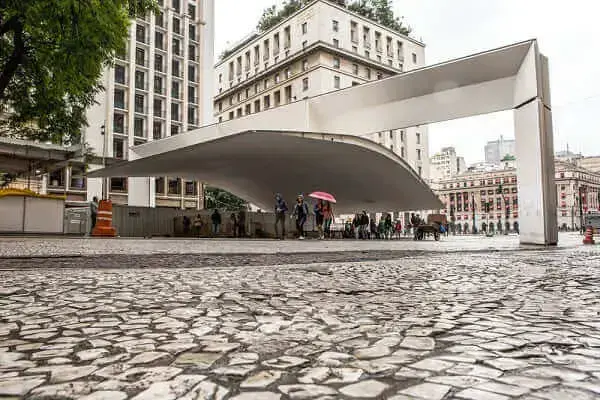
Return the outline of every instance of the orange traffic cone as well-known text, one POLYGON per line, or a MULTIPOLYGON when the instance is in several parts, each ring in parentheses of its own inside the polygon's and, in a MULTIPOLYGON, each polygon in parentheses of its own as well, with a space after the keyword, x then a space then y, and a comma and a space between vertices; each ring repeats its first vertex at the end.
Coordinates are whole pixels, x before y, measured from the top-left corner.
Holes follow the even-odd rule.
POLYGON ((585 235, 583 240, 583 244, 595 244, 595 242, 593 236, 593 229, 590 225, 586 228, 585 235))
POLYGON ((112 202, 109 200, 101 200, 98 207, 98 213, 96 219, 96 223, 92 231, 92 236, 111 237, 116 237, 116 229, 112 225, 112 202))

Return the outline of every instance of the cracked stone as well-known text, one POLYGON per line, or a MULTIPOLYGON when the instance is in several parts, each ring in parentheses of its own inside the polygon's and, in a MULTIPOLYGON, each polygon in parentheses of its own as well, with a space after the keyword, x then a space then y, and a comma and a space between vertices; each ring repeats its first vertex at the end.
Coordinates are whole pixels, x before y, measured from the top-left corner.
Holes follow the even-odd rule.
POLYGON ((383 393, 390 385, 374 380, 370 379, 349 385, 340 388, 340 392, 345 395, 350 397, 367 398, 373 398, 377 397, 383 393))

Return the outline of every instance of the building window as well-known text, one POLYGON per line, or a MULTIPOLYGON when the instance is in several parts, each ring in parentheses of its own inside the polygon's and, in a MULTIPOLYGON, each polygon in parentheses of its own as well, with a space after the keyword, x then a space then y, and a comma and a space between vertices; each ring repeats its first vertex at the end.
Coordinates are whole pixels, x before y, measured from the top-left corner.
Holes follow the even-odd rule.
POLYGON ((135 74, 135 86, 138 90, 139 89, 145 90, 145 76, 144 72, 140 71, 136 71, 135 74))
POLYGON ((352 46, 352 51, 355 53, 359 52, 358 51, 358 47, 356 46, 352 46))
POLYGON ((197 81, 196 76, 196 69, 195 65, 188 65, 188 80, 195 82, 197 81))
POLYGON ((192 61, 196 61, 196 46, 192 45, 188 45, 188 59, 192 61))
POLYGON ((136 48, 136 64, 139 65, 144 66, 145 64, 145 53, 144 49, 138 48, 136 48))
POLYGON ((271 96, 267 95, 265 97, 264 95, 263 102, 264 108, 265 110, 269 108, 270 108, 270 97, 271 96))
POLYGON ((417 57, 416 53, 412 53, 412 60, 415 65, 417 62, 417 57))
POLYGON ((164 15, 161 13, 157 13, 155 16, 155 24, 160 27, 164 27, 164 15))
POLYGON ((334 57, 333 60, 333 67, 339 69, 340 67, 340 59, 338 57, 334 57))
POLYGON ((175 81, 172 81, 171 96, 172 97, 176 99, 180 99, 180 86, 179 82, 175 81))
POLYGON ((392 139, 393 139, 393 130, 390 130, 389 133, 389 138, 392 139))
POLYGON ((163 94, 163 78, 159 76, 155 76, 154 79, 154 89, 155 93, 159 94, 163 94))
POLYGON ((269 39, 265 39, 263 43, 263 60, 268 60, 270 52, 270 48, 269 39))
POLYGON ((286 86, 284 89, 285 100, 287 103, 291 103, 292 101, 292 87, 290 86, 286 86))
POLYGON ((188 6, 188 15, 192 21, 196 19, 196 8, 194 5, 190 4, 188 6))
POLYGON ((307 91, 309 87, 309 78, 307 77, 302 80, 303 91, 307 91))
POLYGON ((287 49, 290 47, 291 43, 291 30, 290 26, 288 26, 284 28, 284 48, 287 49))
POLYGON ((274 35, 273 42, 273 55, 275 55, 279 54, 280 46, 280 38, 279 33, 277 33, 274 35))
POLYGON ((115 113, 113 117, 113 132, 116 133, 124 134, 125 130, 125 126, 124 121, 125 119, 123 114, 115 113))
POLYGON ((367 79, 371 79, 371 72, 370 68, 367 68, 366 71, 366 75, 367 79))
POLYGON ((332 23, 332 29, 334 32, 338 32, 339 30, 339 22, 335 20, 333 20, 332 23))
POLYGON ((274 99, 274 106, 276 107, 280 105, 281 103, 281 92, 279 91, 275 91, 273 95, 274 99))
POLYGON ((175 55, 181 55, 181 51, 182 51, 181 47, 181 43, 179 39, 174 38, 173 40, 172 38, 172 50, 175 55))
POLYGON ((306 34, 308 30, 307 23, 308 22, 304 22, 303 24, 302 22, 302 34, 306 34))
POLYGON ((138 113, 144 113, 144 95, 138 94, 136 94, 135 97, 135 112, 138 113))
POLYGON ((173 7, 178 14, 180 11, 180 0, 172 0, 172 9, 173 7))
POLYGON ((145 137, 144 128, 144 119, 142 118, 135 118, 134 121, 134 136, 141 137, 145 137))
POLYGON ((360 83, 356 81, 352 81, 352 86, 356 86, 360 85, 360 83))
POLYGON ((124 90, 120 89, 115 89, 114 94, 114 107, 117 108, 121 109, 125 109, 125 94, 124 90))
POLYGON ((370 58, 370 52, 369 51, 365 51, 365 56, 366 58, 370 58))
POLYGON ((420 162, 421 158, 421 149, 418 149, 416 150, 417 154, 417 160, 419 160, 420 162))
POLYGON ((155 70, 159 72, 163 72, 163 56, 159 54, 156 54, 155 57, 155 61, 154 66, 155 70))
POLYGON ((144 26, 139 24, 137 24, 136 29, 136 39, 138 42, 145 43, 146 41, 146 30, 144 26))
POLYGON ((179 108, 179 104, 177 103, 171 103, 171 119, 175 121, 180 121, 179 108))
POLYGON ((251 114, 251 104, 246 104, 245 107, 245 114, 247 115, 251 114))
POLYGON ((302 63, 302 71, 304 71, 308 70, 308 60, 303 60, 302 63))
POLYGON ((380 72, 378 72, 377 75, 377 79, 379 80, 383 78, 383 74, 380 72))
POLYGON ((420 165, 418 168, 418 172, 419 176, 422 176, 422 168, 420 165))
POLYGON ((416 140, 417 144, 421 144, 421 135, 420 133, 416 133, 416 140))
POLYGON ((340 77, 338 76, 334 76, 334 88, 339 89, 340 87, 340 77))
POLYGON ((377 60, 380 64, 382 61, 382 59, 380 55, 377 55, 377 60))
POLYGON ((172 60, 172 75, 176 77, 180 77, 180 62, 177 60, 172 60))
POLYGON ((193 24, 189 24, 188 32, 189 34, 189 39, 192 41, 197 41, 196 34, 196 26, 193 24))
POLYGON ((307 43, 308 43, 306 40, 302 42, 302 47, 303 49, 307 47, 307 43))
POLYGON ((172 194, 177 195, 181 194, 180 188, 181 188, 179 179, 175 178, 173 178, 168 180, 168 194, 172 194))
POLYGON ((254 47, 254 65, 258 65, 260 61, 260 48, 258 45, 254 47))
POLYGON ((181 24, 179 19, 175 17, 173 17, 173 29, 174 33, 179 34, 181 34, 181 24))
POLYGON ((124 140, 120 138, 113 138, 113 157, 117 158, 118 159, 123 159, 124 157, 124 140))
POLYGON ((162 32, 156 31, 155 34, 155 47, 159 49, 164 49, 164 36, 162 32))
POLYGON ((254 105, 254 112, 256 113, 261 111, 261 105, 260 100, 255 100, 254 105))
POLYGON ((115 77, 115 81, 116 83, 125 84, 125 67, 117 64, 115 67, 114 73, 115 77))
POLYGON ((268 79, 265 79, 263 82, 263 88, 265 91, 268 87, 268 81, 269 83, 268 79))
POLYGON ((358 26, 357 22, 351 21, 351 41, 354 43, 358 43, 358 26))
POLYGON ((339 44, 339 40, 337 39, 333 39, 333 43, 334 47, 338 48, 340 47, 339 44))
POLYGON ((274 80, 275 84, 279 83, 280 81, 280 76, 278 72, 276 75, 275 73, 274 80))
POLYGON ((359 73, 359 68, 358 64, 353 64, 353 73, 356 75, 360 74, 359 73))
POLYGON ((111 178, 110 181, 110 191, 113 192, 127 192, 127 178, 111 178))
POLYGON ((291 72, 289 68, 287 69, 285 69, 284 74, 286 79, 289 79, 291 76, 291 72))
POLYGON ((162 138, 162 122, 158 121, 154 121, 153 126, 153 138, 154 140, 158 140, 162 138))
POLYGON ((236 110, 237 118, 239 118, 243 116, 242 112, 242 108, 241 107, 236 110))

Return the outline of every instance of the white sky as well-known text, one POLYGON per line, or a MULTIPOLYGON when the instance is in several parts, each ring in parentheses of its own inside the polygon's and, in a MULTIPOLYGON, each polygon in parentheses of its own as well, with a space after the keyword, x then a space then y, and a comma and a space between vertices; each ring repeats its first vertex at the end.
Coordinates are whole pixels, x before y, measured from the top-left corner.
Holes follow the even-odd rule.
MULTIPOLYGON (((600 25, 597 21, 600 5, 598 0, 549 1, 545 0, 395 0, 395 13, 413 28, 413 36, 426 42, 426 62, 430 64, 532 38, 537 38, 542 52, 549 57, 550 65, 555 142, 555 151, 566 149, 567 142, 570 150, 588 155, 600 155, 600 39, 600 25)), ((511 111, 497 114, 464 119, 430 126, 430 149, 431 155, 443 146, 455 146, 459 155, 463 155, 468 163, 483 160, 483 147, 488 140, 494 140, 502 134, 507 138, 514 137, 511 111)), ((216 0, 216 34, 215 53, 217 57, 229 43, 234 43, 252 31, 264 9, 282 0, 216 0)))

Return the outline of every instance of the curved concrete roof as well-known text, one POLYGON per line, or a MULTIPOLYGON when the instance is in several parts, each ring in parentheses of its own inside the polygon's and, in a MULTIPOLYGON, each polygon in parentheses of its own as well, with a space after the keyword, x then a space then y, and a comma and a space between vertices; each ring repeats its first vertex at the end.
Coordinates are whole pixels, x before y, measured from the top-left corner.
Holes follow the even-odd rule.
POLYGON ((289 203, 293 202, 297 194, 320 190, 334 194, 338 201, 336 212, 346 213, 364 210, 391 210, 430 209, 441 208, 441 203, 426 184, 399 156, 367 139, 345 135, 331 135, 308 133, 261 131, 246 131, 224 137, 214 138, 179 149, 115 165, 100 171, 90 173, 89 176, 175 176, 199 180, 227 190, 251 202, 268 211, 272 208, 274 194, 280 192, 289 203))

